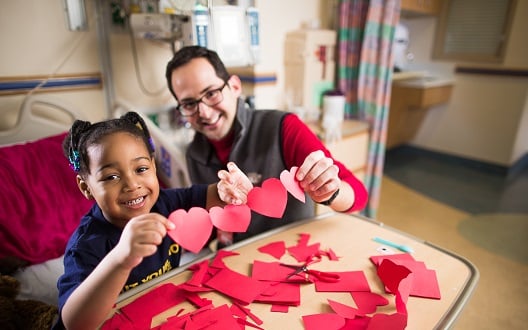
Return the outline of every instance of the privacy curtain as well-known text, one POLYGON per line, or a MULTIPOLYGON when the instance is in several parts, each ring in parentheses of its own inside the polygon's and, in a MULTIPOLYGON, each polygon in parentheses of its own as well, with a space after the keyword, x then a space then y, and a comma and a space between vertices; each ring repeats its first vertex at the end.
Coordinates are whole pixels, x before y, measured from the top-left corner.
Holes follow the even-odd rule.
POLYGON ((364 182, 369 192, 369 202, 363 214, 368 217, 375 218, 378 205, 383 171, 387 125, 392 79, 392 46, 395 28, 399 21, 400 13, 400 0, 339 0, 338 47, 337 70, 337 84, 340 90, 344 92, 346 97, 345 114, 346 118, 362 120, 368 123, 370 127, 370 140, 368 150, 368 159, 364 182))

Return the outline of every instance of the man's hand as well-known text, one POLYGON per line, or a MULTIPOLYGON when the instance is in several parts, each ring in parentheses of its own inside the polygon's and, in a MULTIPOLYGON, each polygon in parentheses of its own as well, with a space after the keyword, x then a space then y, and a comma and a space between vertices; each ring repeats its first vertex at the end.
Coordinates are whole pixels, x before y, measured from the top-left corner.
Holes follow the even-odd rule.
POLYGON ((249 179, 232 161, 227 164, 227 170, 222 170, 218 172, 218 177, 220 180, 217 185, 218 190, 218 194, 221 200, 228 204, 233 204, 238 205, 247 203, 247 196, 249 191, 254 187, 249 179))
POLYGON ((299 181, 301 186, 310 197, 316 202, 322 202, 328 200, 340 187, 341 180, 338 175, 339 174, 339 170, 338 166, 333 164, 333 159, 326 157, 323 151, 318 150, 313 152, 308 155, 303 163, 297 171, 296 177, 299 181))

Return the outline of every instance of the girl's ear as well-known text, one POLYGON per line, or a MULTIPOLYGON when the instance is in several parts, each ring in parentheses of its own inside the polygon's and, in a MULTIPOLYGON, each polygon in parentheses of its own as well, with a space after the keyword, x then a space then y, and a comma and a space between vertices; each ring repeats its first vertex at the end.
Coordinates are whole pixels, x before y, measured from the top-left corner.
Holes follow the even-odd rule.
POLYGON ((89 188, 87 184, 84 180, 80 175, 77 175, 76 179, 78 187, 81 192, 85 197, 85 198, 89 200, 93 199, 93 195, 91 193, 89 188))

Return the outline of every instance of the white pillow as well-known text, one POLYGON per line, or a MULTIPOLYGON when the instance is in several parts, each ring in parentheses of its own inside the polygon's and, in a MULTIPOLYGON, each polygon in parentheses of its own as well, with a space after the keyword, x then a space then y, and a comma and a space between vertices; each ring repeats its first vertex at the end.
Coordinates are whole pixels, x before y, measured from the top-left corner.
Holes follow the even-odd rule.
POLYGON ((42 301, 48 304, 58 306, 58 298, 57 279, 64 273, 63 256, 60 257, 38 264, 32 265, 22 269, 17 270, 13 276, 21 283, 20 292, 17 298, 22 300, 31 299, 42 301))

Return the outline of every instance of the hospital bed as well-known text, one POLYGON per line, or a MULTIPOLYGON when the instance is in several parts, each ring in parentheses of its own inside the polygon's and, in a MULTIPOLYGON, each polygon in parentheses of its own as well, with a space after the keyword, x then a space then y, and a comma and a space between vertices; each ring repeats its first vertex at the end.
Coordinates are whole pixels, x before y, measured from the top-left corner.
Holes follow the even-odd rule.
MULTIPOLYGON (((17 270, 14 276, 22 283, 18 299, 34 299, 57 305, 57 294, 56 281, 63 272, 62 256, 68 239, 77 226, 80 219, 94 203, 86 200, 77 187, 74 173, 70 168, 62 152, 61 144, 73 121, 79 117, 70 106, 61 100, 45 95, 34 95, 28 97, 22 104, 16 125, 12 128, 0 132, 0 175, 2 182, 0 188, 0 261, 15 257, 28 265, 17 270)), ((155 155, 160 182, 163 187, 184 187, 190 185, 183 154, 147 116, 143 115, 155 144, 155 155)))

